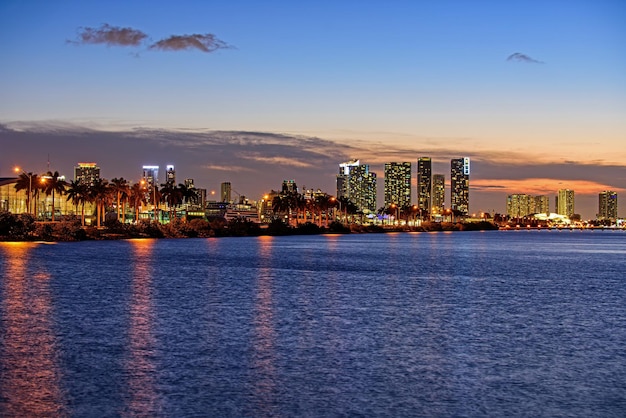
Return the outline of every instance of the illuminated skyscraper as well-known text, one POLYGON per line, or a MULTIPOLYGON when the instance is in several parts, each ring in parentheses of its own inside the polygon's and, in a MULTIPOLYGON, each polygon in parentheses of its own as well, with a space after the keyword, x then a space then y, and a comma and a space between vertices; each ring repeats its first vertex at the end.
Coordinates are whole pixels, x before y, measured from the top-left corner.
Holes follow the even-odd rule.
POLYGON ((618 206, 617 193, 614 191, 604 191, 599 194, 599 210, 597 218, 601 220, 607 220, 616 221, 618 214, 618 206))
POLYGON ((229 182, 222 182, 220 188, 220 192, 221 202, 230 202, 231 200, 231 190, 232 192, 231 183, 229 182))
POLYGON ((462 215, 467 215, 469 212, 469 187, 470 165, 470 157, 463 157, 465 158, 451 159, 451 209, 459 211, 462 215))
POLYGON ((575 214, 575 206, 574 201, 575 195, 573 190, 567 189, 562 189, 558 191, 556 202, 556 210, 557 214, 564 215, 571 217, 575 214))
POLYGON ((526 216, 531 213, 531 202, 535 203, 534 202, 534 197, 526 194, 513 194, 507 196, 507 215, 512 218, 518 218, 526 216))
POLYGON ((147 183, 145 184, 157 186, 159 185, 158 176, 159 166, 155 166, 145 165, 143 167, 143 174, 142 178, 147 183))
POLYGON ((166 168, 166 183, 174 185, 176 184, 176 177, 174 165, 167 165, 166 168))
POLYGON ((441 214, 443 211, 445 203, 445 175, 441 174, 433 174, 432 197, 432 214, 437 213, 441 214))
POLYGON ((539 195, 534 197, 531 203, 531 207, 530 209, 531 213, 540 214, 550 214, 549 203, 549 197, 545 195, 539 195))
POLYGON ((411 162, 392 162, 390 163, 385 163, 384 170, 384 206, 388 208, 391 204, 395 204, 400 208, 410 206, 411 202, 411 162))
POLYGON ((426 213, 431 213, 432 203, 431 199, 432 197, 432 162, 430 157, 422 157, 418 159, 417 176, 417 204, 420 210, 424 211, 426 213))
POLYGON ((282 193, 284 194, 293 193, 297 193, 298 191, 297 184, 296 186, 295 180, 283 180, 282 189, 282 193))
POLYGON ((340 164, 339 174, 337 177, 337 198, 345 197, 357 206, 361 210, 365 213, 374 213, 376 210, 376 174, 369 171, 369 165, 362 165, 359 160, 354 160, 340 164))
POLYGON ((154 204, 155 198, 154 188, 159 186, 158 178, 158 174, 159 166, 143 166, 143 180, 146 191, 146 199, 149 204, 154 204))
POLYGON ((74 180, 83 184, 91 185, 95 184, 93 183, 100 178, 100 169, 95 162, 87 162, 85 163, 79 163, 74 169, 74 180))

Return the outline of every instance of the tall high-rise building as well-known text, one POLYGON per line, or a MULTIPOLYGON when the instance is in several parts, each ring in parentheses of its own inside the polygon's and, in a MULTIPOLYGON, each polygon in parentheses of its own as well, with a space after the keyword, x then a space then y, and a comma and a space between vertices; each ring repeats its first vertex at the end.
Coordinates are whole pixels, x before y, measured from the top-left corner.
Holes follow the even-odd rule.
POLYGON ((507 215, 512 218, 518 218, 526 216, 532 213, 531 205, 534 205, 534 200, 533 196, 525 194, 513 194, 507 196, 507 215))
POLYGON ((431 213, 436 214, 434 213, 440 214, 442 213, 445 205, 445 174, 433 174, 432 193, 432 206, 431 213))
POLYGON ((462 215, 467 215, 469 212, 469 187, 470 165, 470 157, 464 157, 451 160, 451 209, 459 211, 462 215))
POLYGON ((295 180, 283 180, 282 187, 282 193, 284 194, 293 193, 297 193, 298 189, 295 180))
POLYGON ((231 184, 230 182, 222 182, 220 188, 220 192, 221 202, 230 202, 231 200, 231 193, 232 189, 231 184))
POLYGON ((432 162, 430 157, 421 157, 418 159, 417 174, 417 204, 420 210, 424 211, 427 213, 431 213, 432 207, 432 162))
POLYGON ((173 185, 177 184, 176 183, 176 175, 174 165, 167 165, 166 168, 166 183, 173 185))
POLYGON ((339 174, 337 177, 337 198, 344 197, 349 200, 365 213, 372 213, 376 212, 376 174, 369 170, 369 165, 361 164, 359 160, 354 160, 340 164, 339 174))
POLYGON ((83 184, 91 185, 95 184, 93 183, 100 178, 100 167, 97 166, 97 163, 91 162, 82 162, 77 165, 74 169, 74 180, 83 184))
POLYGON ((411 162, 392 162, 390 163, 385 163, 384 170, 384 206, 388 208, 391 204, 395 204, 400 208, 408 206, 411 204, 411 162))
POLYGON ((608 220, 615 221, 618 216, 618 206, 617 193, 614 191, 604 191, 599 194, 599 210, 597 218, 601 220, 608 220))
POLYGON ((544 195, 535 196, 524 194, 513 194, 508 196, 507 197, 507 216, 514 218, 522 217, 533 214, 549 213, 549 197, 544 195))
POLYGON ((146 198, 147 202, 151 204, 155 204, 155 198, 154 187, 159 187, 158 174, 159 166, 143 165, 143 181, 146 187, 146 198))
POLYGON ((569 189, 559 189, 556 199, 556 210, 557 214, 564 215, 571 217, 574 215, 575 211, 574 199, 575 197, 574 191, 569 189))
POLYGON ((146 184, 151 185, 158 186, 159 184, 158 176, 159 166, 144 165, 143 168, 143 173, 142 177, 146 184))
POLYGON ((530 209, 531 213, 540 214, 550 214, 549 203, 549 197, 546 195, 539 195, 534 197, 531 203, 531 207, 530 209))

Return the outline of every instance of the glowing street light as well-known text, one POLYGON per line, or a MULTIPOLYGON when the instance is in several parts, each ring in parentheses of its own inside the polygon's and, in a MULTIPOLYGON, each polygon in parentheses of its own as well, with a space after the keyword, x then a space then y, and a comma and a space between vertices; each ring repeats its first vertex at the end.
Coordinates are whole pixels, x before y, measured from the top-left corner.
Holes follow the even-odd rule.
MULTIPOLYGON (((333 202, 337 202, 339 205, 339 211, 341 215, 342 209, 342 204, 341 200, 337 199, 336 197, 332 196, 329 200, 333 202)), ((343 221, 340 216, 341 223, 343 224, 343 221)))
POLYGON ((399 225, 399 219, 398 221, 399 215, 399 206, 394 203, 393 202, 390 206, 390 208, 395 209, 393 210, 397 213, 396 214, 394 221, 394 225, 396 221, 397 221, 399 225))

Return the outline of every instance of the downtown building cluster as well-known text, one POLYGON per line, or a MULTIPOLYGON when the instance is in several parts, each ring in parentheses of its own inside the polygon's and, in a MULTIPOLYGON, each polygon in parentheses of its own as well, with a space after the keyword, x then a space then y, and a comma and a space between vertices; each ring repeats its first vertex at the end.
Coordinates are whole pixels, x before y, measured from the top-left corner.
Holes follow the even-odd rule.
MULTIPOLYGON (((507 196, 506 206, 508 218, 522 218, 534 215, 541 215, 550 216, 550 212, 549 196, 545 195, 512 194, 507 196)), ((610 190, 599 193, 598 198, 598 212, 595 219, 602 221, 615 222, 618 218, 617 192, 610 190)), ((565 219, 574 219, 578 217, 575 211, 575 191, 570 189, 559 189, 555 197, 553 218, 555 214, 565 219)))
MULTIPOLYGON (((221 182, 219 193, 196 187, 193 179, 188 178, 177 186, 175 165, 165 165, 164 184, 159 177, 161 167, 156 165, 142 166, 141 179, 135 184, 122 179, 112 179, 112 183, 120 180, 143 190, 144 202, 134 218, 126 213, 123 220, 154 219, 174 207, 194 216, 241 216, 243 212, 248 219, 265 222, 276 217, 275 197, 296 194, 309 201, 328 201, 345 211, 348 202, 355 210, 373 220, 376 216, 387 215, 406 219, 437 220, 467 218, 470 214, 470 159, 466 157, 450 159, 449 184, 444 173, 433 173, 433 163, 431 157, 420 157, 413 163, 405 161, 384 163, 384 183, 370 167, 359 160, 353 160, 341 163, 336 178, 336 195, 332 196, 319 190, 304 190, 301 194, 293 180, 285 180, 281 191, 267 193, 258 201, 250 201, 233 189, 230 182, 221 182), (168 193, 168 189, 178 189, 186 192, 182 203, 171 204, 157 194, 168 193), (384 184, 382 207, 377 206, 377 186, 384 184), (233 191, 239 197, 235 202, 232 198, 233 191)), ((19 177, 0 178, 0 210, 16 213, 31 213, 39 219, 50 219, 53 212, 59 215, 77 214, 77 205, 68 198, 50 197, 41 184, 31 184, 34 177, 42 181, 50 177, 50 172, 40 175, 22 172, 19 177), (22 188, 17 187, 21 176, 22 188)), ((506 197, 506 217, 519 219, 535 214, 550 215, 550 198, 546 195, 511 194, 506 197)), ((614 223, 618 218, 617 192, 608 190, 599 193, 597 220, 614 223)), ((74 183, 93 186, 100 182, 100 168, 96 162, 77 163, 74 169, 74 183)), ((569 189, 558 190, 554 203, 554 210, 560 217, 575 218, 575 192, 569 189)), ((93 204, 87 203, 87 211, 93 211, 93 204)), ((65 181, 64 176, 58 176, 58 180, 65 181)), ((64 182, 68 188, 72 183, 64 182)))
POLYGON ((444 174, 433 174, 431 157, 421 157, 417 159, 415 200, 413 200, 412 184, 413 172, 411 162, 389 162, 384 164, 384 200, 382 208, 377 208, 377 174, 371 171, 369 165, 363 164, 358 160, 353 160, 339 164, 339 173, 337 177, 337 197, 347 199, 352 202, 365 214, 379 212, 386 209, 393 208, 404 210, 411 208, 419 213, 420 217, 425 218, 441 216, 447 211, 454 211, 457 215, 464 216, 469 215, 470 165, 470 159, 466 157, 451 159, 450 172, 450 205, 446 210, 446 201, 445 197, 446 185, 444 174))

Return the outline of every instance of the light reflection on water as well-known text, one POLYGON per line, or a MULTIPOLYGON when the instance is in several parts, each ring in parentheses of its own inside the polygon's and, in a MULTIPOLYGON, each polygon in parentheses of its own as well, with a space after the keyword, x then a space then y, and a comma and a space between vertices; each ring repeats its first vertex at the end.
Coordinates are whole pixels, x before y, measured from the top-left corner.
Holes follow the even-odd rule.
POLYGON ((626 234, 524 232, 450 233, 116 241, 53 245, 0 245, 0 301, 2 324, 0 339, 0 416, 46 415, 107 416, 622 416, 626 406, 626 280, 626 234))
POLYGON ((50 416, 58 416, 64 412, 64 400, 60 385, 61 376, 58 364, 57 350, 51 315, 52 304, 49 283, 50 276, 43 270, 30 268, 30 254, 36 244, 24 243, 0 243, 0 251, 4 253, 2 280, 2 301, 0 368, 0 415, 9 417, 50 416))
POLYGON ((124 411, 124 415, 137 416, 155 416, 160 412, 159 401, 156 392, 156 371, 155 358, 156 342, 154 334, 154 324, 155 320, 153 294, 153 283, 154 269, 152 254, 155 240, 130 240, 132 247, 132 253, 133 267, 130 306, 129 341, 128 345, 129 351, 125 369, 128 377, 127 389, 128 393, 125 398, 129 401, 128 410, 124 411))
POLYGON ((272 263, 272 243, 273 237, 260 237, 258 243, 258 254, 259 264, 256 282, 256 294, 254 310, 252 346, 251 383, 253 387, 251 403, 248 407, 247 415, 273 416, 277 415, 275 364, 276 360, 275 344, 276 332, 274 326, 273 275, 271 267, 272 263))

